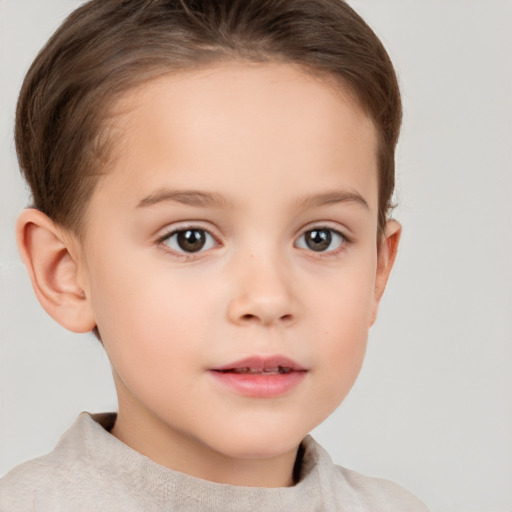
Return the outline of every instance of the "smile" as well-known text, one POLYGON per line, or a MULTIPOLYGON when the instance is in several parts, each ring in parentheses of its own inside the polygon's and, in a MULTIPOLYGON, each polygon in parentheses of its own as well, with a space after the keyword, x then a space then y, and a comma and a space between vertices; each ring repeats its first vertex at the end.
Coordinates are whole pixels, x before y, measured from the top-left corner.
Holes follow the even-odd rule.
POLYGON ((222 388, 240 395, 257 398, 272 398, 282 396, 294 390, 302 381, 307 374, 308 370, 292 360, 283 356, 261 357, 256 356, 245 359, 210 369, 209 373, 222 388))

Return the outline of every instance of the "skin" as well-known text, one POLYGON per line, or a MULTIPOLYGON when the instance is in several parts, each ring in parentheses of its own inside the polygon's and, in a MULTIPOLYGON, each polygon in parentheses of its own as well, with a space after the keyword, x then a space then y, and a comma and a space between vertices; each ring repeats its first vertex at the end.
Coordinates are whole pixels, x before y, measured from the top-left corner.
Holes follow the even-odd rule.
POLYGON ((377 244, 378 187, 374 126, 346 91, 310 76, 294 65, 227 63, 203 70, 166 76, 129 93, 120 103, 119 138, 114 168, 101 178, 87 209, 85 238, 79 240, 35 210, 23 211, 18 223, 18 242, 39 299, 48 312, 66 328, 83 333, 97 326, 112 366, 119 402, 119 415, 112 434, 159 464, 208 480, 239 485, 274 487, 292 485, 292 470, 300 440, 338 406, 352 387, 363 361, 368 334, 394 260, 400 232, 397 222, 388 223, 384 239, 377 244), (308 370, 300 384, 282 396, 267 398, 244 397, 219 385, 207 370, 250 356, 286 355, 308 370), (170 233, 188 228, 201 229, 208 242, 199 252, 184 252, 170 233), (307 246, 305 233, 315 228, 328 232, 334 240, 326 250, 315 251, 307 246))

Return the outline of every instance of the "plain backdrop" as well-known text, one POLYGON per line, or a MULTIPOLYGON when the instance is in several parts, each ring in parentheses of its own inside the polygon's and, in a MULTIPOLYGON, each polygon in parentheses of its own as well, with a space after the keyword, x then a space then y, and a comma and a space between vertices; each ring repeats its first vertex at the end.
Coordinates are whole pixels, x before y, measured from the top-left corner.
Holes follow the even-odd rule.
MULTIPOLYGON (((422 498, 434 512, 512 512, 512 1, 506 0, 354 0, 350 2, 381 37, 397 67, 403 91, 405 120, 397 157, 399 206, 395 215, 405 227, 399 257, 376 325, 371 331, 367 358, 358 381, 342 406, 313 433, 338 463, 367 474, 394 479, 422 498)), ((44 313, 36 300, 16 250, 13 232, 16 214, 28 204, 28 193, 20 178, 15 157, 12 130, 15 100, 24 74, 39 49, 67 13, 81 3, 75 0, 4 0, 0 2, 0 209, 0 334, 0 476, 21 462, 49 451, 81 410, 96 412, 116 409, 116 401, 107 358, 93 336, 69 334, 44 313)))

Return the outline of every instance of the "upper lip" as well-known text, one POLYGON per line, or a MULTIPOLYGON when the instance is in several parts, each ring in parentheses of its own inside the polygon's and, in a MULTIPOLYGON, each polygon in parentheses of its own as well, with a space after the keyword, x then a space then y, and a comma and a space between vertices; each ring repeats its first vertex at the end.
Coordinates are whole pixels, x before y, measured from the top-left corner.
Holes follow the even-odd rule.
POLYGON ((291 371, 306 371, 306 369, 295 361, 287 357, 280 355, 271 355, 267 356, 252 356, 223 365, 211 368, 212 371, 224 371, 244 368, 257 371, 266 371, 280 368, 285 368, 291 371))

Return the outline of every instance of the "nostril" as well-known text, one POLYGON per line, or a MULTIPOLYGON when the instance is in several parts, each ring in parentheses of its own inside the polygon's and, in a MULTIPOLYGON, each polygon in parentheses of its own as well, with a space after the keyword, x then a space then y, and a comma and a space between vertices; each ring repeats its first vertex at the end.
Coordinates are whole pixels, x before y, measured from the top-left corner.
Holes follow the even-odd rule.
MULTIPOLYGON (((252 314, 245 314, 240 317, 241 320, 245 322, 249 322, 257 320, 265 320, 264 318, 260 318, 258 315, 252 314)), ((279 317, 278 317, 277 321, 289 322, 293 319, 293 315, 289 314, 286 314, 279 317)))
MULTIPOLYGON (((243 321, 248 322, 256 320, 265 320, 264 318, 260 318, 258 315, 252 314, 248 313, 250 314, 244 314, 239 318, 243 321)), ((288 322, 292 320, 293 319, 293 315, 289 314, 284 314, 286 315, 279 316, 277 320, 280 321, 288 322)))

